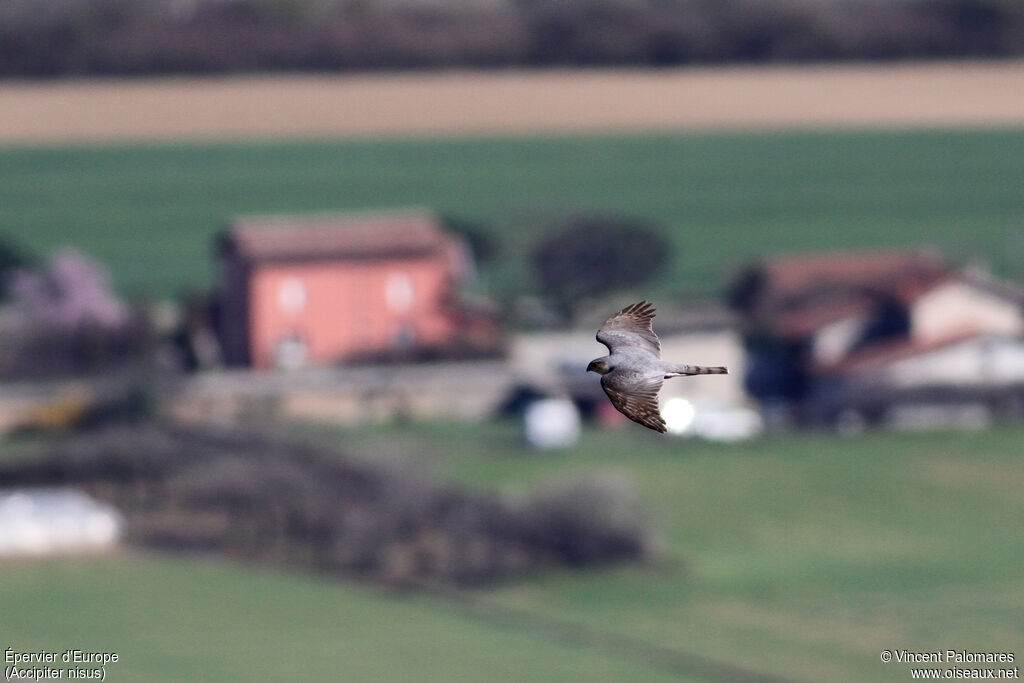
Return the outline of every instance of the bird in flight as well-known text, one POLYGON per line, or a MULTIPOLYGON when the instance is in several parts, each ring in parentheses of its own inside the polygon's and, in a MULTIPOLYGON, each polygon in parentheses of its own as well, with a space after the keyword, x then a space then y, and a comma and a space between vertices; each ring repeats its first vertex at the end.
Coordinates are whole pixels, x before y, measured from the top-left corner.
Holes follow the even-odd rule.
POLYGON ((728 374, 727 368, 722 366, 708 367, 674 363, 660 359, 661 346, 651 324, 656 309, 645 300, 626 307, 608 319, 598 330, 596 339, 608 348, 610 354, 591 361, 586 369, 601 375, 601 385, 614 407, 633 421, 661 433, 666 432, 666 423, 659 413, 657 396, 665 379, 682 376, 708 374, 728 374))

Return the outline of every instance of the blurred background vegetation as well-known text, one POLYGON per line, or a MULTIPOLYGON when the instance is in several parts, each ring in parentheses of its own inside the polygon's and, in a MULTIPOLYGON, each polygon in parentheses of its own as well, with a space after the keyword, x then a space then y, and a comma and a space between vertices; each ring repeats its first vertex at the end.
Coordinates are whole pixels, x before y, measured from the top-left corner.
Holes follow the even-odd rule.
POLYGON ((660 66, 696 63, 849 60, 954 57, 997 57, 1024 54, 1024 7, 1014 0, 491 0, 149 0, 9 0, 0 5, 0 76, 46 76, 103 74, 203 73, 279 70, 392 69, 396 68, 633 65, 660 66))

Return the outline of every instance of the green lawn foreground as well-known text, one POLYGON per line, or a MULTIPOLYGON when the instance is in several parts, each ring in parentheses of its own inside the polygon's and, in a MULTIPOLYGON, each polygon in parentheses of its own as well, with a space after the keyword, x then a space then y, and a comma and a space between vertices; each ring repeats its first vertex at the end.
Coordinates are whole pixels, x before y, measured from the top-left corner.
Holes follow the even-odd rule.
POLYGON ((69 243, 109 265, 122 292, 132 295, 173 295, 214 281, 213 237, 232 215, 421 206, 481 223, 495 235, 502 250, 497 261, 483 270, 492 292, 514 294, 530 286, 525 256, 535 239, 569 211, 586 211, 635 216, 662 224, 675 248, 674 259, 646 293, 647 297, 681 292, 717 294, 730 268, 763 252, 833 248, 938 245, 956 259, 984 256, 1002 273, 1020 277, 1024 254, 1024 129, 748 132, 282 142, 216 143, 0 148, 0 233, 40 254, 69 243))
POLYGON ((1024 430, 1005 428, 976 433, 872 434, 847 440, 824 434, 779 436, 745 444, 717 445, 669 439, 631 428, 587 432, 578 448, 568 452, 538 454, 522 451, 513 424, 476 426, 432 424, 341 432, 338 443, 357 453, 415 458, 441 475, 514 493, 545 477, 609 467, 631 475, 658 518, 666 544, 662 559, 653 566, 551 573, 469 593, 482 609, 433 597, 388 593, 350 583, 223 563, 127 553, 110 559, 0 563, 0 647, 116 649, 123 659, 107 672, 116 680, 405 680, 703 680, 699 669, 688 679, 676 670, 627 651, 637 643, 794 680, 892 681, 910 679, 909 665, 879 662, 882 649, 1008 651, 1024 656, 1024 536, 1018 531, 1024 511, 1024 430), (589 631, 628 639, 626 651, 607 652, 586 636, 589 631))
POLYGON ((195 680, 220 682, 277 681, 419 681, 626 680, 634 676, 653 681, 678 680, 655 668, 540 638, 529 632, 484 624, 433 599, 379 592, 366 587, 215 562, 128 554, 118 558, 6 563, 0 565, 0 647, 24 651, 79 649, 118 653, 119 662, 107 664, 107 681, 173 682, 195 680))
POLYGON ((977 432, 918 434, 871 434, 847 440, 823 433, 773 437, 747 444, 717 445, 668 439, 627 427, 609 432, 586 432, 580 447, 566 454, 524 454, 511 427, 476 432, 454 427, 409 430, 404 439, 392 432, 378 441, 365 434, 362 449, 389 449, 407 457, 429 452, 443 470, 465 481, 514 491, 545 477, 597 468, 617 469, 632 476, 658 516, 666 543, 664 561, 657 567, 554 575, 480 592, 488 603, 562 619, 753 670, 803 680, 884 681, 910 678, 908 665, 879 662, 882 649, 1008 651, 1024 658, 1024 533, 1024 430, 1016 427, 977 432))

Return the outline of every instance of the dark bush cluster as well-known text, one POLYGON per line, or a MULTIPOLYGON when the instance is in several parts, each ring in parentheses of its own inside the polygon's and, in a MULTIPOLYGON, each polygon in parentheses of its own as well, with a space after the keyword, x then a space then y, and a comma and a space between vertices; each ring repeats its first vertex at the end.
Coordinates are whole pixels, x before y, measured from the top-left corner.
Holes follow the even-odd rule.
MULTIPOLYGON (((0 289, 6 306, 0 326, 0 380, 23 380, 108 371, 138 355, 146 341, 147 328, 144 320, 116 297, 106 267, 73 250, 67 249, 56 251, 47 264, 34 265, 11 258, 8 248, 7 267, 0 268, 0 289)), ((4 249, 0 243, 0 266, 4 266, 4 249)))
POLYGON ((347 457, 321 444, 288 440, 244 430, 144 425, 107 427, 59 442, 49 456, 0 467, 0 480, 9 485, 76 485, 116 505, 126 515, 132 541, 165 549, 208 551, 273 563, 348 573, 387 584, 417 586, 476 583, 554 566, 574 567, 645 558, 652 550, 651 526, 628 481, 610 474, 553 482, 532 495, 512 499, 436 481, 403 467, 347 457))
POLYGON ((0 4, 0 76, 34 76, 80 74, 202 73, 247 70, 295 70, 629 64, 666 65, 693 63, 1018 55, 1024 52, 1024 7, 1016 0, 495 0, 483 3, 440 0, 152 0, 6 0, 0 4))
POLYGON ((121 369, 142 353, 143 335, 146 331, 144 321, 134 318, 131 325, 115 331, 89 325, 73 330, 48 331, 35 329, 31 330, 4 331, 0 336, 0 381, 31 381, 62 377, 85 375, 121 369))
MULTIPOLYGON (((0 268, 0 290, 6 305, 0 327, 0 380, 25 380, 103 372, 108 372, 137 356, 145 343, 147 330, 144 320, 114 295, 109 272, 100 264, 73 250, 68 249, 56 251, 47 263, 39 265, 11 258, 7 249, 7 267, 0 268)), ((4 248, 0 243, 0 266, 4 265, 4 248)))
POLYGON ((576 309, 588 299, 647 282, 664 266, 670 252, 670 245, 655 227, 634 219, 613 217, 580 215, 573 217, 535 244, 531 254, 531 262, 542 290, 564 318, 571 320, 576 309))

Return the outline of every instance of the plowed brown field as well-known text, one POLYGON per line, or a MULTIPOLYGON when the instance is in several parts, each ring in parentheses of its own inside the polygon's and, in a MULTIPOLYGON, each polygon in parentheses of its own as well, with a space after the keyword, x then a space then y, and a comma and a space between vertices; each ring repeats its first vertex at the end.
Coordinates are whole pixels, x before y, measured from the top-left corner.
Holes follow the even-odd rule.
POLYGON ((749 67, 642 70, 451 72, 408 75, 258 76, 202 79, 100 80, 36 83, 0 82, 0 141, 158 140, 163 139, 329 137, 718 128, 767 128, 825 126, 1024 125, 1024 61, 810 67, 749 67))

